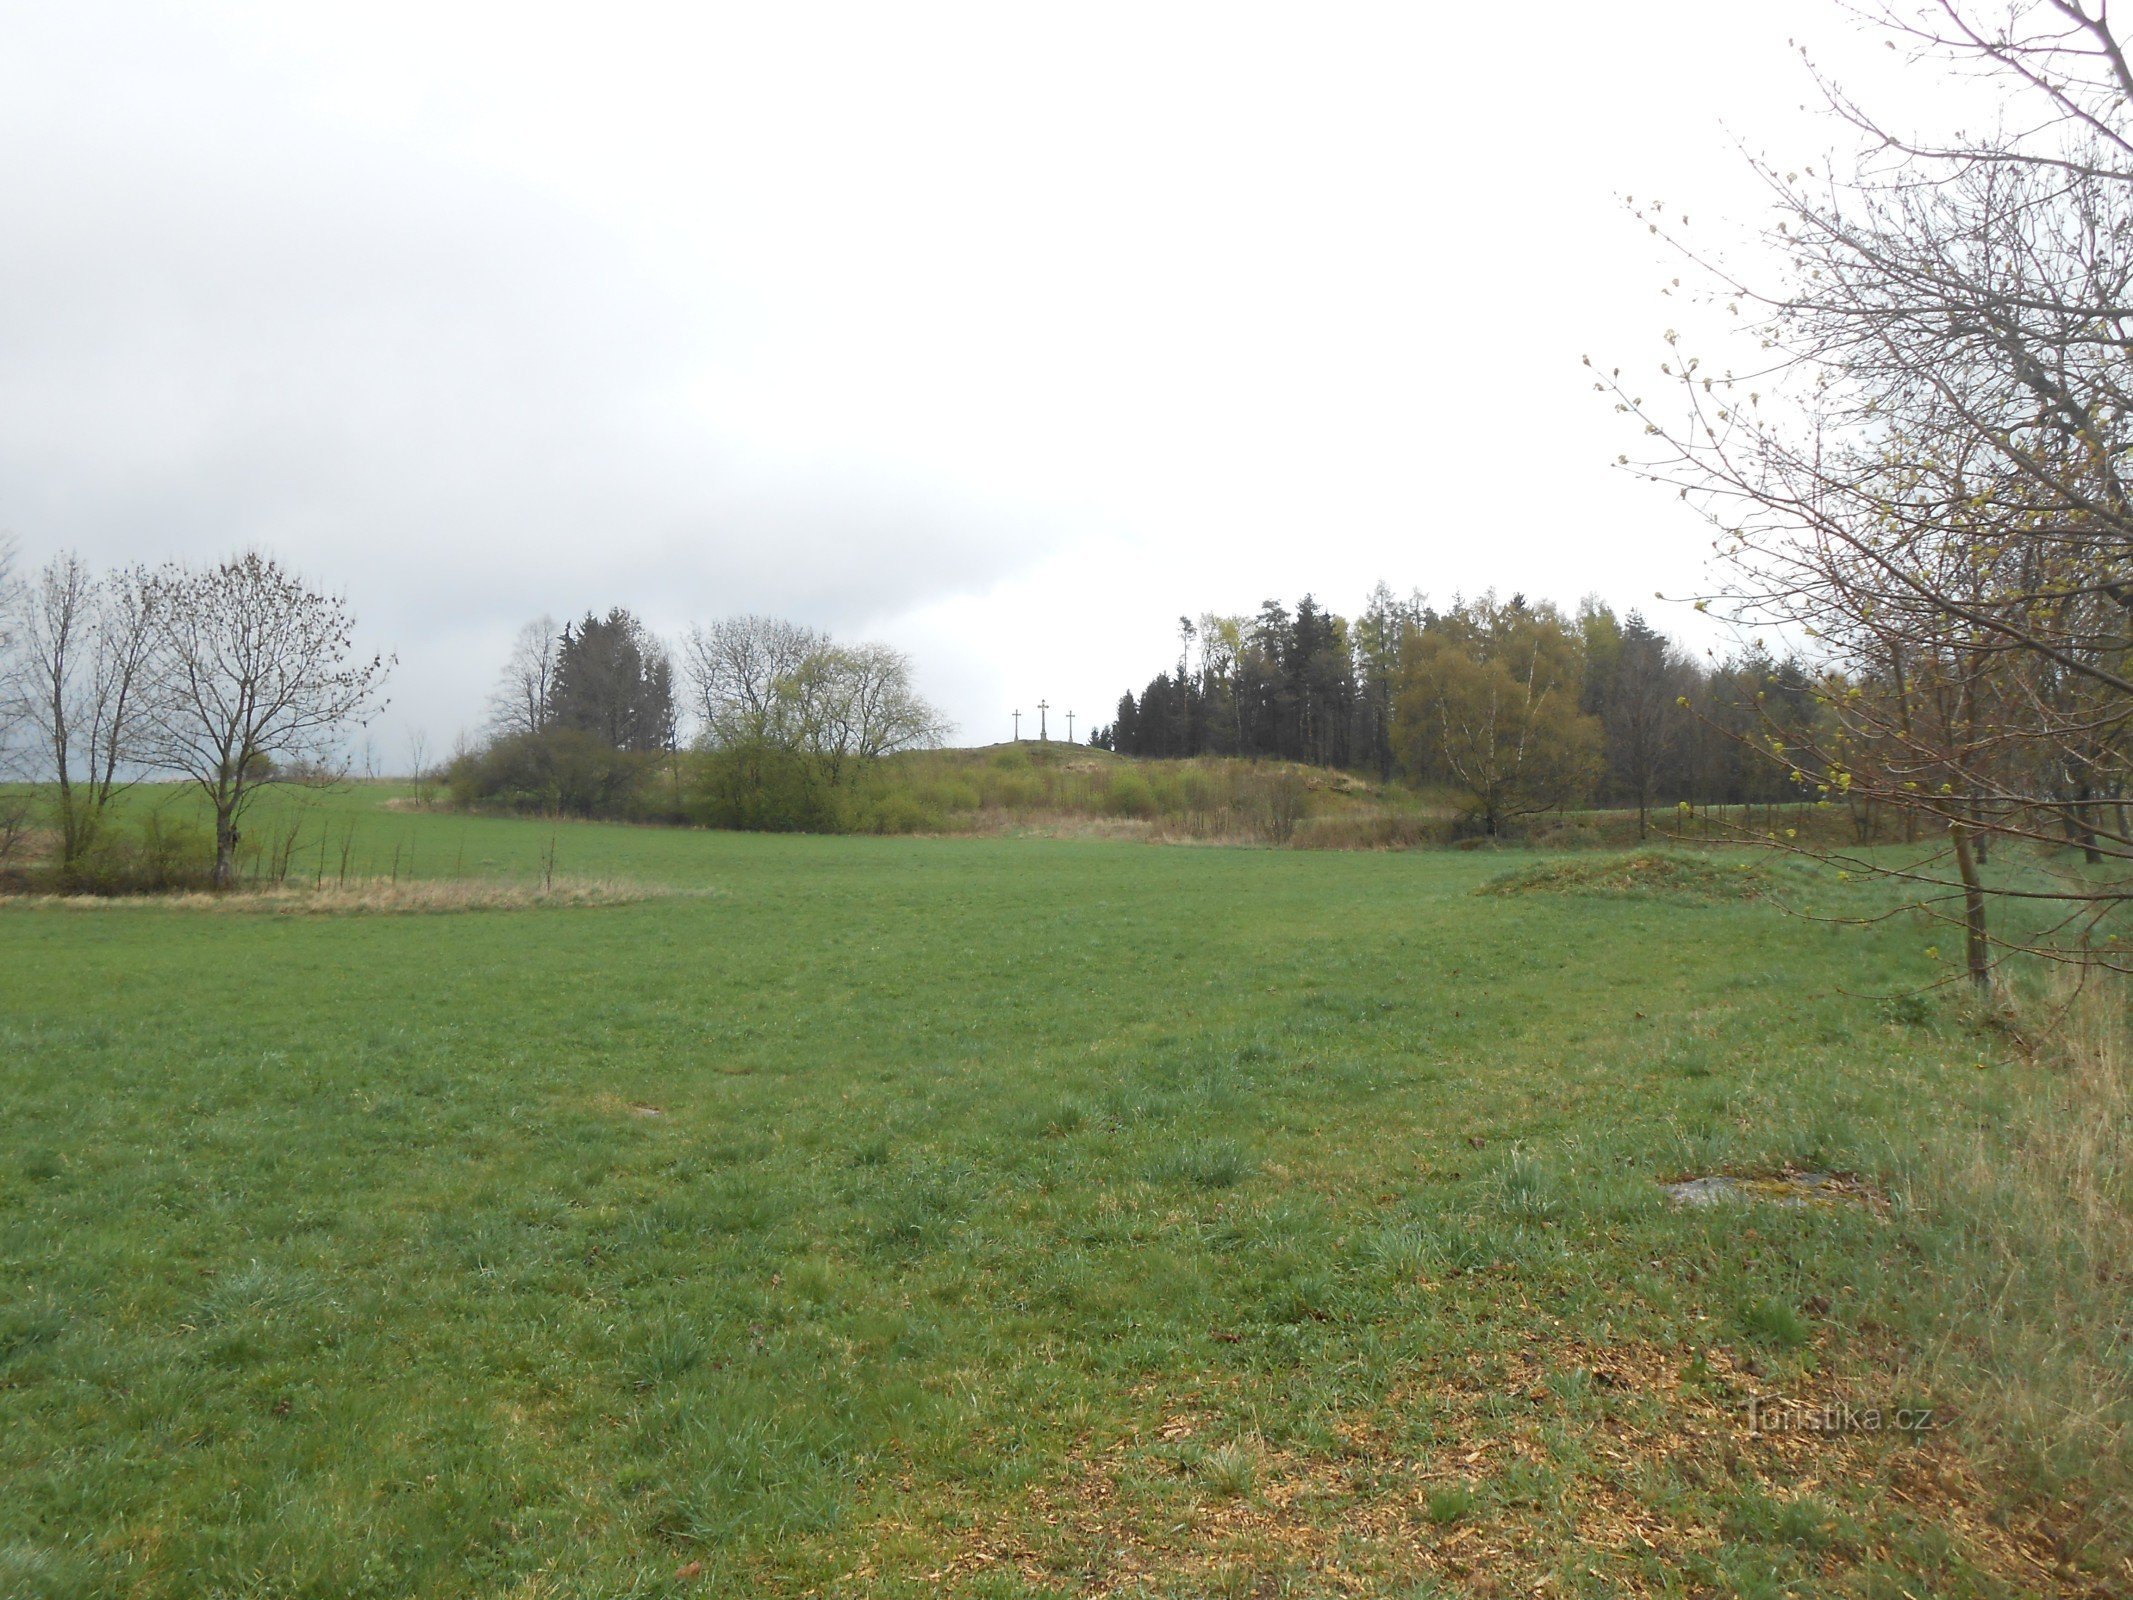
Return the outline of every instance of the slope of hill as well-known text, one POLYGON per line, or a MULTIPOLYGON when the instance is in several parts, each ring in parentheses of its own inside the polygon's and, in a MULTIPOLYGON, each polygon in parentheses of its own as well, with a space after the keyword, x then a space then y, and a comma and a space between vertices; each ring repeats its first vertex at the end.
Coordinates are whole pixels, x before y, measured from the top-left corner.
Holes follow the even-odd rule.
POLYGON ((863 813, 876 831, 1098 833, 1127 837, 1324 847, 1392 847, 1447 841, 1456 812, 1436 797, 1338 772, 1293 763, 1216 757, 1169 760, 1138 759, 1091 747, 1024 740, 982 747, 902 753, 879 764, 863 813))

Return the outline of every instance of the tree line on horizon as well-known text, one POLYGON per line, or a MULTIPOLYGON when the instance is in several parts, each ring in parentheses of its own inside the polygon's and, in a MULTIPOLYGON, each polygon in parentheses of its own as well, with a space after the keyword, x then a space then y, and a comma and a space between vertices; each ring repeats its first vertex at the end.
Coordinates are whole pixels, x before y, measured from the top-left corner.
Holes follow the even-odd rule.
MULTIPOLYGON (((1293 611, 1271 600, 1254 616, 1180 619, 1180 658, 1089 735, 1089 744, 1140 758, 1271 757, 1456 791, 1478 831, 1494 837, 1530 817, 1602 800, 1637 809, 1641 835, 1654 804, 1686 798, 1708 805, 1798 799, 1800 787, 1750 747, 1759 708, 1807 695, 1807 671, 1754 646, 1706 668, 1643 620, 1590 597, 1573 615, 1521 595, 1460 600, 1441 610, 1380 583, 1352 622, 1306 596, 1293 611)), ((829 831, 879 825, 880 786, 869 781, 881 756, 940 744, 949 727, 913 688, 908 658, 882 644, 843 645, 818 631, 772 617, 738 616, 687 630, 676 657, 629 612, 621 607, 560 625, 545 616, 522 628, 493 697, 486 739, 450 762, 448 786, 458 804, 587 816, 662 817, 736 828, 829 831)))
MULTIPOLYGON (((1600 796, 1647 811, 1661 799, 1776 801, 1799 787, 1751 754, 1739 707, 1806 694, 1804 671, 1754 651, 1703 669, 1633 612, 1623 619, 1594 599, 1569 617, 1550 604, 1487 595, 1439 609, 1379 585, 1353 622, 1306 598, 1292 611, 1271 600, 1254 616, 1180 621, 1180 656, 1089 740, 1128 755, 1274 757, 1455 790, 1483 834, 1600 796)), ((545 615, 521 628, 490 699, 486 727, 435 770, 411 739, 420 796, 441 779, 455 805, 531 813, 689 822, 733 828, 838 831, 911 827, 944 809, 883 779, 882 757, 942 744, 951 728, 914 687, 909 658, 882 643, 849 644, 783 619, 744 614, 689 628, 672 649, 625 607, 557 623, 545 615)), ((105 824, 117 795, 146 775, 183 775, 198 785, 215 812, 212 882, 232 881, 242 813, 268 783, 344 777, 349 764, 341 741, 380 707, 385 661, 354 656, 347 607, 254 552, 214 566, 93 572, 71 553, 0 589, 0 717, 21 773, 51 779, 61 877, 70 882, 182 879, 170 840, 136 850, 105 824)), ((3 832, 15 841, 29 801, 15 791, 3 832)), ((1103 798, 1132 815, 1132 794, 1103 798)))
MULTIPOLYGON (((383 707, 389 658, 358 654, 349 606, 258 550, 215 562, 95 569, 70 550, 18 575, 13 542, 0 538, 0 871, 7 881, 96 894, 235 885, 241 854, 272 879, 285 875, 294 839, 246 842, 243 821, 257 799, 275 784, 328 785, 351 774, 349 743, 383 707), (182 779, 206 800, 213 836, 199 839, 182 813, 120 812, 122 796, 144 780, 182 779)), ((782 619, 743 615, 688 629, 675 652, 624 607, 558 624, 544 616, 521 629, 491 699, 485 728, 434 769, 419 732, 408 741, 419 799, 442 781, 456 804, 543 814, 691 822, 738 828, 832 831, 881 825, 882 792, 866 781, 883 755, 942 742, 950 725, 914 688, 909 658, 883 643, 850 644, 782 619)))
POLYGON ((832 831, 855 824, 862 777, 882 755, 941 743, 951 726, 915 689, 909 657, 881 643, 845 644, 818 630, 772 617, 740 614, 686 630, 677 657, 627 609, 617 608, 560 625, 544 615, 521 628, 494 693, 484 739, 449 762, 445 778, 454 800, 463 805, 588 816, 635 816, 749 829, 832 831))
POLYGON ((1439 610, 1418 592, 1402 598, 1381 581, 1353 619, 1328 610, 1308 593, 1293 609, 1270 599, 1253 615, 1180 617, 1178 660, 1119 701, 1113 720, 1091 731, 1091 745, 1143 757, 1241 756, 1279 759, 1441 785, 1463 793, 1485 833, 1495 834, 1521 816, 1594 802, 1637 808, 1642 830, 1653 805, 1688 800, 1700 804, 1776 803, 1801 793, 1789 774, 1754 749, 1756 731, 1773 702, 1805 703, 1811 674, 1801 662, 1751 643, 1724 659, 1701 662, 1632 610, 1623 616, 1594 596, 1570 613, 1520 594, 1459 599, 1439 610))
MULTIPOLYGON (((1759 709, 1807 695, 1806 669, 1754 647, 1705 667, 1632 611, 1624 618, 1595 598, 1568 615, 1549 603, 1487 595, 1439 609, 1380 583, 1352 621, 1305 597, 1293 611, 1271 600, 1254 616, 1180 619, 1180 658, 1089 735, 1089 744, 1136 757, 1273 757, 1456 792, 1477 832, 1499 836, 1528 818, 1600 800, 1637 809, 1641 835, 1654 805, 1684 798, 1711 805, 1799 799, 1800 787, 1751 748, 1759 709)), ((941 744, 949 727, 913 688, 909 659, 882 644, 845 645, 818 631, 772 617, 738 616, 688 630, 672 653, 625 608, 559 625, 545 616, 522 628, 492 699, 485 739, 449 763, 448 786, 457 804, 549 813, 660 818, 739 828, 833 831, 884 826, 880 757, 941 744)))

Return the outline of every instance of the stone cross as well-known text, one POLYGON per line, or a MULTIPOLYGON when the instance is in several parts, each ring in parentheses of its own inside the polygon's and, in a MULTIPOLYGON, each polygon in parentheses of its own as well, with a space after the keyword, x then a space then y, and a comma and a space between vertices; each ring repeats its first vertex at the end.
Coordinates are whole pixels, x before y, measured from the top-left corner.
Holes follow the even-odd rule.
POLYGON ((1014 738, 1017 743, 1020 739, 1019 728, 1020 711, 1017 709, 1012 712, 1014 720, 1014 738))
POLYGON ((1071 745, 1074 741, 1073 726, 1076 714, 1070 709, 1067 713, 1067 740, 1071 745))
POLYGON ((1048 702, 1040 701, 1037 707, 1040 714, 1040 740, 1048 742, 1048 731, 1045 714, 1048 709, 1048 702))

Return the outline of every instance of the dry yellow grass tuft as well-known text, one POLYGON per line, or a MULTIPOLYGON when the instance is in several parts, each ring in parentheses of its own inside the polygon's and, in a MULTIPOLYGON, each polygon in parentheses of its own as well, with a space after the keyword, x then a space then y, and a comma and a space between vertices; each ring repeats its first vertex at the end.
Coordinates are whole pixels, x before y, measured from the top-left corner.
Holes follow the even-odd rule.
POLYGON ((36 894, 0 895, 0 909, 89 910, 148 906, 201 912, 296 915, 410 914, 622 905, 683 892, 616 879, 559 877, 547 883, 486 879, 362 879, 340 884, 244 886, 221 894, 203 891, 115 896, 36 894))

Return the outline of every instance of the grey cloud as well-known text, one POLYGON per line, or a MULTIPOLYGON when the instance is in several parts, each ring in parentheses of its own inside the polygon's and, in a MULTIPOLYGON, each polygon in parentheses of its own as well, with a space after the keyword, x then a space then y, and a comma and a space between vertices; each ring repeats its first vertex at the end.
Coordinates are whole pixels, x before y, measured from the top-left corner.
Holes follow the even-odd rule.
POLYGON ((477 162, 310 111, 268 68, 152 9, 122 14, 145 31, 116 39, 102 11, 0 21, 0 165, 0 519, 32 556, 68 544, 102 561, 210 556, 250 543, 270 548, 357 601, 368 643, 399 651, 402 714, 447 726, 477 713, 490 668, 445 684, 528 614, 627 603, 668 624, 733 608, 776 609, 834 627, 1009 574, 1052 537, 1042 521, 887 466, 841 458, 764 460, 692 417, 681 397, 690 386, 744 385, 747 297, 712 280, 683 297, 629 235, 477 162))

